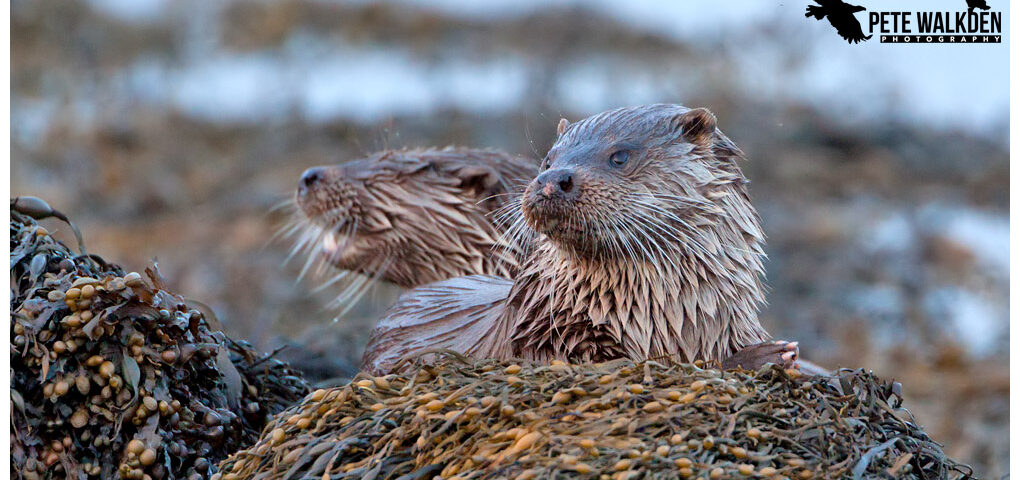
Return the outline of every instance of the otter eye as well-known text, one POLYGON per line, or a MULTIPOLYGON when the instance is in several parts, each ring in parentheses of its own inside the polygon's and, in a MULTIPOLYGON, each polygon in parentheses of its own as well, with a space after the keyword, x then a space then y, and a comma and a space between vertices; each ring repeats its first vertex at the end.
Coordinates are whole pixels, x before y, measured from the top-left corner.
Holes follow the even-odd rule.
POLYGON ((625 164, 629 159, 629 152, 625 150, 621 150, 614 153, 610 156, 610 160, 614 165, 621 166, 625 164))

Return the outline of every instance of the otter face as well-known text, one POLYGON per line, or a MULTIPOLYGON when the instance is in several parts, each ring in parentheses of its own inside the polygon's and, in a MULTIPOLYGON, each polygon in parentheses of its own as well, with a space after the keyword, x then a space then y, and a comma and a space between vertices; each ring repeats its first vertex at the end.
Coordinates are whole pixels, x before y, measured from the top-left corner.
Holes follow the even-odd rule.
POLYGON ((461 149, 415 151, 387 151, 339 165, 307 169, 302 176, 295 194, 295 202, 300 211, 300 243, 313 250, 312 255, 339 269, 372 275, 405 287, 411 287, 456 276, 480 273, 496 274, 506 272, 488 268, 495 260, 480 261, 483 256, 493 257, 487 251, 499 236, 487 215, 502 200, 489 198, 503 191, 506 179, 494 165, 512 161, 507 155, 488 151, 461 149), (461 239, 453 239, 454 234, 464 235, 461 239))
POLYGON ((370 158, 334 166, 309 168, 301 177, 295 198, 296 203, 319 237, 317 253, 326 261, 340 269, 363 272, 385 257, 378 254, 379 250, 388 251, 398 247, 400 228, 404 222, 396 218, 401 215, 402 197, 393 198, 384 190, 370 189, 374 180, 390 182, 401 191, 407 188, 402 185, 408 182, 408 172, 400 172, 395 164, 370 158))
POLYGON ((618 109, 593 116, 572 125, 561 120, 558 138, 543 162, 542 171, 529 185, 523 197, 521 211, 529 226, 562 249, 581 256, 622 256, 652 260, 665 255, 664 249, 684 247, 696 226, 718 211, 714 203, 732 183, 742 183, 743 179, 734 160, 740 154, 736 147, 717 130, 715 116, 705 109, 661 104, 618 109))

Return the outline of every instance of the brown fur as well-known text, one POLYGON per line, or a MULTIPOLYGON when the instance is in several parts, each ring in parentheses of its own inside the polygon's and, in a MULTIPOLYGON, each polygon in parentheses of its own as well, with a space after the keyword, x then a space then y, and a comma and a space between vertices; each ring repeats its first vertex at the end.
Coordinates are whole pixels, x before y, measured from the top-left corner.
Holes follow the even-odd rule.
POLYGON ((503 230, 493 220, 493 214, 509 200, 512 193, 536 174, 535 162, 496 151, 460 148, 379 151, 365 158, 334 166, 317 168, 320 178, 312 187, 299 189, 294 198, 301 212, 295 230, 301 233, 301 242, 310 246, 313 253, 338 269, 371 275, 407 288, 454 277, 474 274, 515 275, 519 254, 502 240, 503 230))
POLYGON ((513 283, 487 276, 448 280, 407 293, 390 311, 373 334, 362 367, 385 372, 399 357, 423 348, 450 348, 475 355, 543 360, 597 361, 620 357, 642 359, 669 354, 685 359, 723 360, 744 347, 769 338, 756 317, 763 300, 763 234, 746 190, 746 180, 737 164, 743 153, 715 127, 715 117, 705 109, 689 109, 675 105, 651 105, 604 112, 572 125, 560 122, 558 139, 543 163, 543 174, 530 184, 521 201, 520 215, 508 235, 527 229, 538 235, 513 283), (557 193, 551 176, 569 171, 568 193, 557 193), (628 151, 624 165, 614 165, 610 159, 616 151, 628 151), (429 341, 420 341, 422 331, 429 331, 429 341), (484 296, 471 291, 485 285, 484 296))

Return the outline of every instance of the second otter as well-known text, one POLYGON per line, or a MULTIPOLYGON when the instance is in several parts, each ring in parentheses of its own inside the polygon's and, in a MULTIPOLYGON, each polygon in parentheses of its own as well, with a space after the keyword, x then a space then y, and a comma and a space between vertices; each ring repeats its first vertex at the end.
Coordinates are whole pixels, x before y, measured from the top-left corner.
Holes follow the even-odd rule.
POLYGON ((482 274, 512 276, 516 273, 518 252, 503 241, 503 229, 493 218, 508 202, 517 187, 537 174, 536 162, 497 151, 465 148, 426 149, 382 151, 361 159, 334 166, 310 168, 304 173, 295 194, 295 203, 300 210, 291 229, 300 234, 297 249, 306 246, 313 250, 310 262, 320 258, 337 268, 379 278, 407 288, 463 275, 482 274))
POLYGON ((770 342, 756 315, 763 300, 763 233, 746 191, 746 180, 737 163, 744 155, 716 126, 716 118, 707 110, 659 104, 608 111, 571 125, 561 120, 556 141, 523 197, 518 228, 527 228, 539 234, 513 281, 491 276, 469 276, 431 284, 409 292, 391 309, 375 330, 363 360, 363 368, 385 372, 402 356, 425 348, 450 348, 477 356, 539 360, 597 361, 621 357, 641 359, 671 354, 685 360, 704 359, 753 368, 765 362, 792 363, 796 358, 796 343, 770 342))

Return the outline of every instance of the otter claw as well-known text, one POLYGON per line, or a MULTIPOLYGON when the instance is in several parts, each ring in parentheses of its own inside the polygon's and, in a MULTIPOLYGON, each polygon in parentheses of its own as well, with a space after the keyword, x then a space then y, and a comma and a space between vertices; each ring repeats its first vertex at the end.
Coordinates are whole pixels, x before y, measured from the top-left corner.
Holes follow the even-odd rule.
POLYGON ((722 368, 727 369, 743 368, 750 370, 756 370, 765 364, 772 363, 779 365, 785 368, 797 368, 799 349, 798 342, 789 342, 781 340, 776 340, 748 346, 744 348, 722 361, 722 368))

